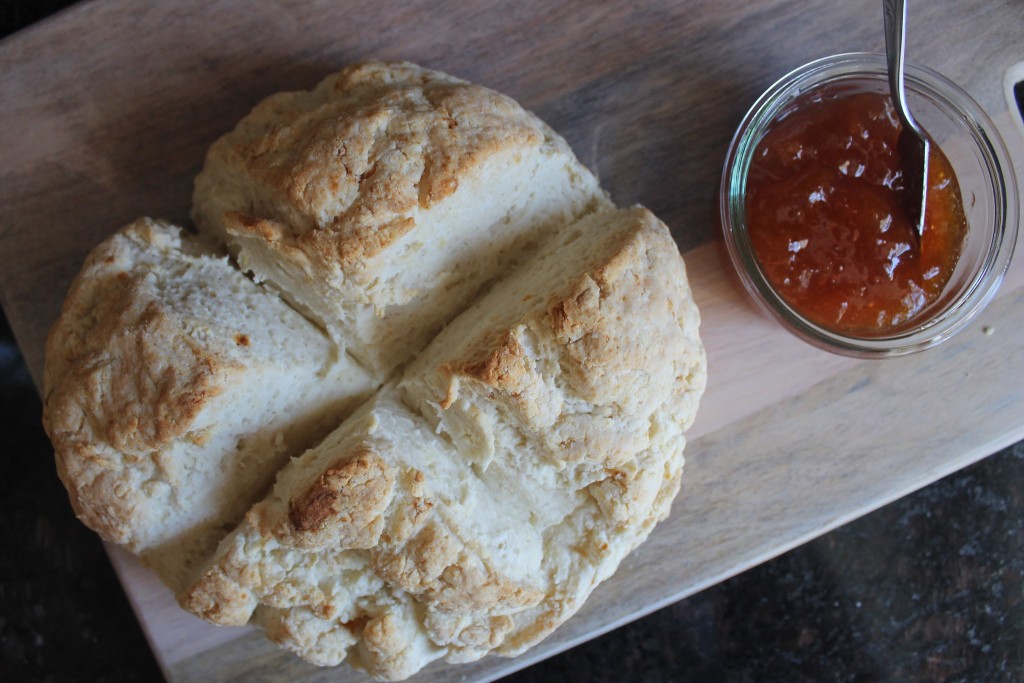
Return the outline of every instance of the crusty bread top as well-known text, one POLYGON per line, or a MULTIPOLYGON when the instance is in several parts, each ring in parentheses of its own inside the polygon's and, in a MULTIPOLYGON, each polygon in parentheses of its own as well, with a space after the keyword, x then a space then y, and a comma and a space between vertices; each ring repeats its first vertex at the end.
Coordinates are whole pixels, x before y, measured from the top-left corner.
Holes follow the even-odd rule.
POLYGON ((162 297, 152 271, 169 267, 163 260, 173 250, 180 249, 181 241, 166 225, 142 218, 96 248, 89 256, 66 298, 59 324, 51 330, 48 340, 45 392, 51 416, 58 405, 71 412, 73 405, 92 408, 91 415, 60 412, 67 425, 77 427, 76 420, 88 420, 88 427, 115 449, 139 452, 155 449, 170 439, 182 435, 207 396, 216 391, 211 387, 215 374, 237 366, 237 361, 224 354, 216 358, 207 357, 195 340, 184 336, 157 303, 162 297), (140 424, 137 413, 139 404, 156 406, 155 419, 140 424), (108 377, 127 378, 116 383, 104 382, 108 377))
MULTIPOLYGON (((516 421, 526 432, 547 441, 544 457, 563 467, 567 462, 588 465, 591 471, 616 466, 647 447, 650 415, 675 391, 701 394, 705 383, 703 349, 698 338, 699 316, 686 282, 685 266, 667 228, 646 208, 595 213, 559 233, 530 264, 499 283, 448 327, 415 359, 401 383, 423 414, 434 414, 456 441, 465 429, 450 426, 455 419, 461 426, 475 421, 458 402, 461 395, 474 391, 483 406, 472 405, 473 412, 494 405, 504 411, 499 421, 516 421)), ((494 440, 493 421, 477 420, 476 444, 462 444, 467 450, 486 449, 494 440)), ((695 402, 675 417, 684 428, 690 425, 697 410, 695 402)))
POLYGON ((168 226, 142 218, 92 251, 69 291, 60 317, 49 335, 46 348, 44 424, 56 450, 58 470, 71 495, 73 505, 86 523, 106 538, 121 543, 129 542, 130 530, 126 523, 136 502, 126 481, 111 473, 119 469, 112 461, 138 461, 189 431, 191 423, 210 398, 217 394, 224 375, 242 366, 239 359, 227 353, 209 354, 199 341, 168 316, 155 272, 174 267, 162 260, 169 253, 180 249, 181 241, 168 226))
MULTIPOLYGON (((82 520, 105 537, 139 552, 195 531, 202 524, 215 527, 240 516, 249 500, 263 491, 289 447, 300 451, 346 410, 346 404, 365 397, 377 383, 347 359, 335 357, 333 344, 311 323, 237 271, 222 252, 169 224, 141 218, 110 237, 92 251, 68 293, 62 312, 49 335, 46 349, 44 424, 55 447, 58 471, 82 520), (259 399, 247 382, 262 382, 259 399)), ((180 545, 172 555, 189 553, 180 545)))
MULTIPOLYGON (((372 62, 351 66, 325 79, 312 91, 281 93, 262 101, 235 129, 212 145, 207 160, 207 174, 197 178, 197 196, 207 191, 208 183, 217 194, 224 191, 223 169, 229 169, 250 186, 234 188, 246 196, 249 206, 227 217, 236 232, 259 232, 262 238, 277 245, 290 244, 322 262, 354 273, 413 227, 412 210, 429 208, 454 192, 469 169, 500 149, 537 147, 549 136, 545 126, 507 96, 444 74, 413 65, 372 62)), ((194 215, 200 226, 222 218, 200 210, 194 215)), ((198 196, 197 207, 206 200, 198 196)))

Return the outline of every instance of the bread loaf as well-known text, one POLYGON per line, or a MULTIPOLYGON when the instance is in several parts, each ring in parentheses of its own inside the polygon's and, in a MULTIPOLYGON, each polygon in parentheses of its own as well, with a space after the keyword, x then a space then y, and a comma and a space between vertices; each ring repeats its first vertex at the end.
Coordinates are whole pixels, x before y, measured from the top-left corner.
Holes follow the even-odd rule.
POLYGON ((705 358, 683 262, 665 225, 644 208, 617 210, 560 137, 506 96, 415 65, 370 62, 344 69, 309 91, 271 96, 211 148, 195 188, 193 214, 201 238, 144 218, 111 237, 90 255, 47 342, 45 421, 61 473, 79 517, 102 535, 142 555, 177 593, 182 607, 216 624, 259 623, 271 640, 322 667, 346 661, 381 679, 403 679, 437 658, 464 663, 491 653, 517 655, 563 623, 666 514, 679 487, 685 438, 705 385, 705 358))
POLYGON ((79 518, 106 538, 144 556, 172 587, 181 588, 197 561, 207 558, 223 535, 223 526, 236 523, 252 502, 272 484, 275 472, 290 458, 314 443, 378 386, 368 373, 336 351, 323 332, 233 268, 224 255, 168 224, 142 219, 124 228, 93 251, 72 286, 46 347, 44 423, 55 447, 58 469, 79 518))

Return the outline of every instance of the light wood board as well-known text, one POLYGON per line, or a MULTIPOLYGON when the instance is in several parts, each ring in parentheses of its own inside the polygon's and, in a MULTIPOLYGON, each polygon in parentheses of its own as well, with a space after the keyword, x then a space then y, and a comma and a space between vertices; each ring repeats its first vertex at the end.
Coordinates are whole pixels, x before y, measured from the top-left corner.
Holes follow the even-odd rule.
MULTIPOLYGON (((401 2, 125 2, 93 0, 0 43, 0 174, 0 299, 37 383, 41 380, 43 340, 71 280, 91 246, 141 213, 186 220, 192 181, 207 146, 268 93, 307 87, 347 62, 368 57, 411 60, 494 87, 519 99, 563 133, 619 204, 644 203, 668 222, 687 260, 709 354, 709 387, 689 442, 684 483, 672 515, 592 598, 581 613, 534 650, 515 660, 489 658, 467 666, 432 665, 417 680, 490 680, 610 629, 750 567, 1024 437, 1024 267, 1018 258, 997 298, 973 325, 942 347, 914 357, 876 362, 855 361, 814 350, 755 314, 733 288, 713 243, 717 181, 727 142, 745 110, 771 81, 802 62, 836 52, 883 49, 879 2, 697 0, 692 2, 401 2)), ((255 630, 213 628, 181 612, 153 577, 125 554, 111 548, 111 556, 163 669, 171 680, 359 680, 349 669, 318 670, 267 644, 255 630)), ((1024 5, 1010 0, 971 3, 939 0, 913 4, 910 33, 912 59, 935 68, 963 85, 996 119, 1023 176, 1024 144, 1003 96, 1003 73, 1023 57, 1024 5)))

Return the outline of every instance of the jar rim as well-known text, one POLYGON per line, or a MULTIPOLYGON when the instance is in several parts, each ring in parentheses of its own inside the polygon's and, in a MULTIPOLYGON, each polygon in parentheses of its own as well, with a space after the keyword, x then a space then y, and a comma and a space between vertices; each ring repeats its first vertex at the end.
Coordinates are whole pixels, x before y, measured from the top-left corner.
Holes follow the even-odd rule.
POLYGON ((746 176, 754 150, 767 128, 777 117, 784 105, 805 92, 836 82, 858 78, 887 79, 887 64, 883 54, 858 52, 838 54, 812 61, 785 74, 762 93, 744 116, 728 147, 719 188, 719 207, 722 235, 730 258, 748 295, 765 311, 795 335, 816 346, 849 356, 876 358, 903 355, 933 347, 963 329, 993 297, 1006 272, 1015 246, 1018 216, 1017 187, 1013 167, 1001 136, 988 115, 961 87, 932 69, 910 64, 906 66, 907 88, 929 95, 949 113, 955 114, 983 159, 983 175, 992 192, 993 213, 982 264, 963 291, 937 313, 882 333, 860 336, 840 333, 813 323, 783 300, 763 273, 745 232, 745 198, 746 176))

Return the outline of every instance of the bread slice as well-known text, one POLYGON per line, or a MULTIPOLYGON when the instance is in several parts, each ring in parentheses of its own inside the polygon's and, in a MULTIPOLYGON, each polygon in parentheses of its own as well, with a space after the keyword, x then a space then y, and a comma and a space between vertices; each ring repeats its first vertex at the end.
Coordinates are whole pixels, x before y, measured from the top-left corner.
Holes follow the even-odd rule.
MULTIPOLYGON (((321 606, 258 607, 252 621, 264 627, 268 639, 319 666, 334 666, 343 661, 365 670, 378 680, 403 680, 440 657, 451 663, 471 662, 492 652, 504 656, 516 656, 538 643, 578 611, 595 587, 611 575, 629 552, 642 543, 658 521, 664 520, 679 489, 683 460, 679 455, 685 443, 678 433, 673 439, 666 433, 636 460, 643 479, 655 482, 655 495, 628 523, 612 523, 592 501, 580 505, 561 523, 548 528, 541 536, 545 554, 538 574, 551 589, 538 603, 505 613, 469 614, 459 611, 452 612, 413 600, 409 594, 388 585, 359 598, 356 619, 335 616, 321 606)), ((631 497, 640 482, 637 478, 620 481, 624 497, 631 497)), ((313 563, 325 553, 302 553, 313 563)), ((353 584, 360 585, 368 575, 363 573, 353 584)), ((343 555, 351 556, 361 551, 342 551, 343 555)))
POLYGON ((532 582, 541 560, 540 546, 517 537, 522 526, 529 523, 527 511, 513 506, 503 494, 480 480, 465 460, 420 417, 402 406, 393 387, 386 386, 331 435, 281 471, 272 494, 249 510, 245 524, 226 538, 201 578, 179 598, 184 608, 218 624, 243 625, 259 603, 276 607, 307 606, 324 615, 342 613, 346 622, 366 615, 349 611, 354 599, 363 597, 335 584, 343 573, 328 569, 330 562, 350 562, 343 551, 366 550, 367 566, 388 585, 429 604, 469 613, 490 611, 496 604, 509 609, 537 603, 541 596, 532 582))
MULTIPOLYGON (((497 454, 511 459, 500 465, 525 483, 538 468, 562 473, 561 486, 579 487, 630 461, 651 443, 655 413, 671 400, 675 404, 676 420, 685 429, 692 421, 705 384, 705 357, 698 335, 699 315, 688 288, 684 263, 667 228, 649 210, 639 207, 591 215, 558 234, 531 264, 495 286, 435 339, 406 371, 400 384, 407 402, 456 443, 473 462, 485 468, 497 454)), ((526 485, 522 493, 528 497, 533 486, 526 485)))
POLYGON ((206 558, 223 535, 268 488, 279 467, 319 439, 376 388, 377 381, 345 356, 339 356, 323 332, 243 275, 211 247, 169 224, 141 218, 94 248, 70 290, 60 317, 49 334, 46 353, 44 424, 55 447, 58 470, 79 518, 106 538, 142 555, 171 586, 180 588, 197 563, 206 558))
POLYGON ((184 608, 219 623, 243 623, 255 608, 271 638, 317 664, 335 664, 348 656, 380 678, 404 677, 437 656, 464 662, 493 651, 514 655, 539 640, 570 616, 666 513, 679 485, 685 429, 692 422, 705 382, 705 357, 697 332, 699 317, 686 282, 684 265, 666 227, 644 208, 600 213, 565 227, 545 245, 539 257, 494 287, 446 328, 403 373, 326 440, 281 471, 272 495, 249 511, 246 525, 225 541, 199 581, 181 595, 184 608), (430 641, 419 660, 396 658, 405 637, 430 641), (362 571, 344 575, 321 568, 357 557, 362 571), (389 648, 378 644, 381 623, 388 624, 389 648))
MULTIPOLYGON (((547 588, 544 598, 532 605, 486 613, 444 610, 436 605, 412 600, 410 595, 389 585, 357 599, 360 609, 355 619, 337 616, 324 604, 335 605, 337 593, 325 602, 295 602, 289 607, 258 606, 253 621, 265 628, 268 639, 315 664, 329 667, 345 661, 381 680, 403 680, 439 657, 451 663, 471 662, 490 653, 515 657, 539 642, 578 611, 597 585, 612 575, 627 554, 644 541, 656 524, 667 516, 680 485, 683 461, 680 455, 685 442, 680 433, 664 429, 649 449, 637 457, 637 476, 616 479, 622 497, 635 501, 636 516, 624 522, 611 521, 594 501, 585 500, 563 520, 540 534, 544 555, 537 574, 547 588)), ((302 553, 310 564, 325 556, 324 552, 302 553)), ((360 585, 368 575, 362 574, 352 585, 360 585)), ((340 554, 350 556, 361 552, 349 550, 340 554)), ((297 574, 288 572, 289 581, 297 574)))
MULTIPOLYGON (((483 481, 528 512, 529 529, 541 545, 542 562, 530 572, 545 598, 520 610, 496 609, 512 618, 512 624, 494 650, 515 655, 544 637, 571 615, 665 514, 680 484, 685 429, 692 423, 706 383, 706 357, 698 335, 699 314, 687 284, 685 267, 668 230, 649 210, 637 208, 592 214, 554 236, 535 260, 499 283, 443 331, 406 370, 398 384, 405 402, 452 442, 483 481)), ((426 624, 434 639, 443 633, 452 611, 426 624)), ((460 661, 484 654, 477 648, 451 652, 460 661)))
POLYGON ((444 74, 413 65, 372 62, 350 67, 325 79, 312 91, 282 93, 268 98, 211 148, 195 186, 193 216, 199 230, 229 244, 241 267, 278 289, 371 370, 387 372, 422 349, 443 324, 468 305, 479 288, 532 250, 553 228, 610 204, 594 177, 576 159, 563 139, 508 97, 444 74))

